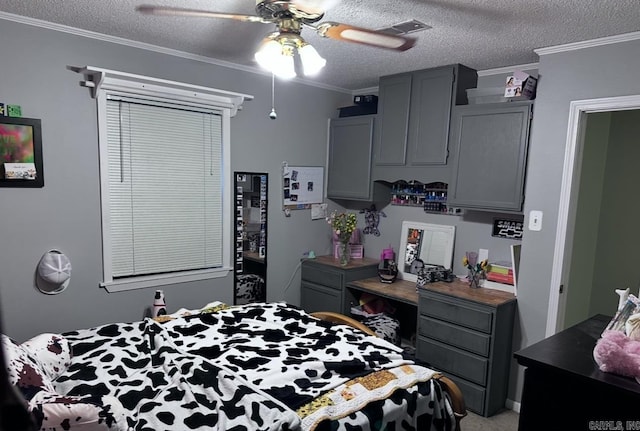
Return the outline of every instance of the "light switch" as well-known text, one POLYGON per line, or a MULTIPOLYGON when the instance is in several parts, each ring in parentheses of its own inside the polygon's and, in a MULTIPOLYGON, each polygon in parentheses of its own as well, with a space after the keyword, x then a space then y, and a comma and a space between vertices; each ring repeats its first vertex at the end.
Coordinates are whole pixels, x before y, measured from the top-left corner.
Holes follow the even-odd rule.
POLYGON ((541 231, 542 227, 542 224, 543 212, 538 210, 533 210, 530 212, 529 219, 529 230, 534 231, 541 231))

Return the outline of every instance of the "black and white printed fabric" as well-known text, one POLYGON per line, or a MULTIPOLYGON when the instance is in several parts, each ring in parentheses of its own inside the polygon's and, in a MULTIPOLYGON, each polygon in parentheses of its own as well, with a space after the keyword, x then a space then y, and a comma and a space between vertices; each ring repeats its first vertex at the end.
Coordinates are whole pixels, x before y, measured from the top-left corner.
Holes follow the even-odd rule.
POLYGON ((229 307, 220 304, 209 311, 178 318, 162 323, 149 319, 140 322, 112 324, 63 334, 70 344, 73 352, 72 364, 54 381, 55 390, 61 394, 78 397, 108 396, 117 399, 122 407, 124 420, 111 429, 140 431, 235 430, 409 429, 440 430, 454 429, 455 421, 446 396, 432 377, 436 373, 403 359, 401 349, 388 342, 343 325, 334 325, 318 320, 296 307, 283 303, 256 303, 229 307), (308 409, 318 400, 336 390, 345 394, 344 385, 351 391, 365 386, 358 394, 368 400, 342 418, 308 409), (384 385, 368 389, 366 375, 388 369, 384 385))

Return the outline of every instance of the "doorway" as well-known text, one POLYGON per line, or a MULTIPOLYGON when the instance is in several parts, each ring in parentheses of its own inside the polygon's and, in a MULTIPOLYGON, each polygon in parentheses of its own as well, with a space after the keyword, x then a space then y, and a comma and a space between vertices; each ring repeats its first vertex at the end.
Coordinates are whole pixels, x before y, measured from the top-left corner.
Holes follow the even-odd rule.
POLYGON ((234 276, 234 305, 266 301, 267 277, 267 242, 268 174, 252 172, 234 172, 234 179, 236 222, 234 276))
POLYGON ((628 214, 638 214, 630 208, 625 213, 617 209, 631 201, 632 195, 628 188, 608 190, 606 184, 620 184, 622 171, 619 166, 607 169, 606 159, 618 156, 618 161, 638 159, 614 152, 615 142, 608 149, 589 142, 602 130, 590 126, 610 122, 612 127, 620 117, 618 111, 625 111, 625 115, 634 115, 640 122, 640 95, 632 96, 577 101, 571 102, 565 157, 551 286, 546 335, 549 336, 597 312, 598 307, 606 307, 607 314, 614 314, 617 303, 614 290, 631 282, 631 292, 635 294, 639 281, 637 277, 637 267, 633 265, 627 270, 623 264, 612 262, 628 253, 630 247, 623 242, 622 238, 639 238, 639 233, 622 231, 626 223, 622 223, 628 214), (590 199, 585 199, 585 191, 591 183, 596 189, 590 199), (598 264, 596 260, 605 256, 610 259, 607 265, 598 264), (599 152, 601 157, 600 162, 596 162, 599 152), (626 191, 627 197, 620 197, 626 191), (596 192, 599 186, 602 193, 596 192))

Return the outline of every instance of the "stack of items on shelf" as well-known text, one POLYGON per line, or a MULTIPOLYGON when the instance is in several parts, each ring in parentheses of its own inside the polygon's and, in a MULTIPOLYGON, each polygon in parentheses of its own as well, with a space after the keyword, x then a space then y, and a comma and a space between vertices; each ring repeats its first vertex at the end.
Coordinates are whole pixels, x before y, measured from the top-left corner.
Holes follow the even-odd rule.
POLYGON ((490 263, 485 274, 486 279, 484 283, 484 287, 502 288, 502 290, 510 290, 507 286, 514 286, 514 274, 511 262, 505 261, 497 261, 499 262, 490 263))
POLYGON ((408 206, 420 206, 427 212, 447 212, 447 184, 442 182, 436 182, 425 184, 418 181, 408 181, 399 180, 392 184, 392 190, 391 205, 408 206))

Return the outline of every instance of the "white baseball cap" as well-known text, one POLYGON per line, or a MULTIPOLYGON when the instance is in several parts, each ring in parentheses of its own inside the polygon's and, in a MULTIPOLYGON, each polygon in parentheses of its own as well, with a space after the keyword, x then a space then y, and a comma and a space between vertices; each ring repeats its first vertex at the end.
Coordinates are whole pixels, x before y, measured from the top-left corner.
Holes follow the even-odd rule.
POLYGON ((66 289, 70 281, 71 269, 72 269, 70 260, 65 254, 58 250, 53 249, 48 251, 43 255, 38 264, 36 276, 36 285, 41 292, 48 294, 55 294, 60 293, 66 289))

